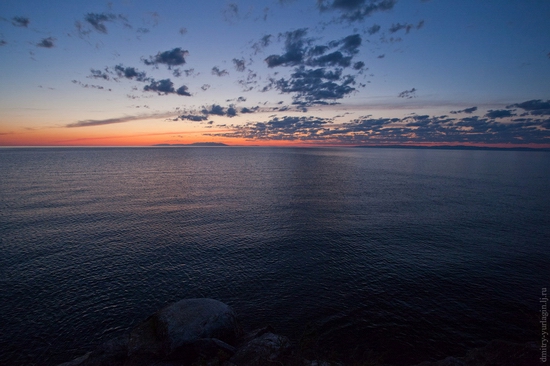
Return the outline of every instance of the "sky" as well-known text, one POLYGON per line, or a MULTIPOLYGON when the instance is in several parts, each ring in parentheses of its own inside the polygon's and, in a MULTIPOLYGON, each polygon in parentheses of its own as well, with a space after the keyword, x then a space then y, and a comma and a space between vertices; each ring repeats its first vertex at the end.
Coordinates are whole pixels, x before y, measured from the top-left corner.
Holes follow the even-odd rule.
POLYGON ((146 1, 2 0, 0 4, 0 146, 139 146, 212 142, 239 145, 317 146, 448 145, 550 148, 550 0, 276 0, 146 1))

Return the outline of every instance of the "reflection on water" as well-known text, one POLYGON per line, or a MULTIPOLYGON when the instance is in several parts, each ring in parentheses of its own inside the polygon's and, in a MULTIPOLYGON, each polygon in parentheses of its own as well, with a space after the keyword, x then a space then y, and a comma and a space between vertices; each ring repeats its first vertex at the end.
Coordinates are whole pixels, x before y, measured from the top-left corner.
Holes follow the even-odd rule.
POLYGON ((538 340, 538 296, 549 280, 550 206, 550 154, 542 152, 454 151, 385 149, 209 148, 69 148, 61 149, 0 149, 0 281, 3 299, 0 303, 0 364, 55 364, 79 355, 99 343, 125 331, 163 305, 182 298, 213 297, 234 306, 246 328, 272 323, 277 331, 297 338, 309 324, 318 331, 323 348, 346 354, 366 347, 382 355, 387 362, 401 365, 463 353, 467 349, 497 338, 515 341, 538 340))

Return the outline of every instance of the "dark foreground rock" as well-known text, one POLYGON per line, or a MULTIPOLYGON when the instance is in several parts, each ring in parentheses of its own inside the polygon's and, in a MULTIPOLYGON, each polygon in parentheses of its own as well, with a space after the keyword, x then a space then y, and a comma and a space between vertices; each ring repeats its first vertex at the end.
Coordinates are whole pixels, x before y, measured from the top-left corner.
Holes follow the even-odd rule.
POLYGON ((170 305, 155 313, 133 329, 129 334, 109 341, 83 356, 58 366, 162 366, 209 365, 248 366, 265 365, 269 363, 281 361, 291 348, 288 338, 274 334, 271 328, 264 328, 244 335, 238 324, 235 312, 228 305, 212 299, 185 299, 170 305))
MULTIPOLYGON (((93 351, 59 366, 259 366, 271 365, 292 366, 325 366, 344 365, 333 361, 305 360, 304 353, 292 346, 288 338, 277 334, 270 326, 244 334, 239 326, 235 312, 227 305, 212 299, 185 299, 170 305, 155 313, 133 329, 130 333, 106 342, 93 351)), ((539 349, 534 343, 518 344, 495 340, 484 347, 471 350, 463 357, 451 357, 435 362, 425 362, 416 366, 527 366, 539 364, 539 349)), ((377 365, 377 363, 358 360, 353 364, 377 365)))

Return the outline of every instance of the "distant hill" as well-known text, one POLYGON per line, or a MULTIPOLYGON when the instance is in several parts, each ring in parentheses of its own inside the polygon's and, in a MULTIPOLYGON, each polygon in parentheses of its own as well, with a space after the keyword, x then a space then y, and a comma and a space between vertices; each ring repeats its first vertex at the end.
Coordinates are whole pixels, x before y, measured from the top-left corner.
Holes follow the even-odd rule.
POLYGON ((174 147, 183 146, 198 146, 209 147, 226 146, 230 146, 228 145, 223 143, 209 142, 195 142, 197 143, 185 144, 157 144, 152 146, 176 146, 174 147))

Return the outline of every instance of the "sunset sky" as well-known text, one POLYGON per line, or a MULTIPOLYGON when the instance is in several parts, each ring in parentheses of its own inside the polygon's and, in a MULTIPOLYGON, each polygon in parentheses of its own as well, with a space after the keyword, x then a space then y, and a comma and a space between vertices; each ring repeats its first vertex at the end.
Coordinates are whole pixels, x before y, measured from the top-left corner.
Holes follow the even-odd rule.
POLYGON ((232 145, 464 145, 550 147, 550 1, 546 0, 288 0, 158 1, 126 0, 103 1, 35 0, 1 0, 0 5, 0 146, 63 146, 184 144, 198 142, 221 142, 232 145))

